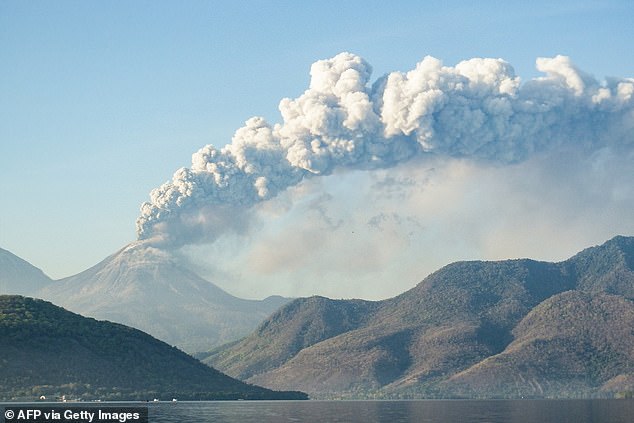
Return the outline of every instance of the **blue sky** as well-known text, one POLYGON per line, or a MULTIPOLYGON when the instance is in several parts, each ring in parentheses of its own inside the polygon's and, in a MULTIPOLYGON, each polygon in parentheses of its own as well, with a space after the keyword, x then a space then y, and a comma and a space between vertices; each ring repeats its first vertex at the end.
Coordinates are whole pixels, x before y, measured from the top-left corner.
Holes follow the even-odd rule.
MULTIPOLYGON (((58 278, 82 271, 136 238, 134 222, 151 189, 168 180, 177 168, 190 165, 191 155, 205 144, 225 145, 250 116, 264 116, 270 123, 280 122, 278 103, 284 97, 298 97, 308 86, 310 64, 348 50, 365 58, 374 68, 372 80, 394 70, 408 71, 429 54, 450 65, 472 57, 499 57, 509 62, 523 81, 537 76, 535 58, 567 54, 579 68, 602 80, 605 76, 634 77, 634 57, 632 52, 634 4, 628 1, 537 1, 533 2, 401 1, 298 2, 284 1, 224 2, 216 1, 1 1, 0 6, 0 245, 58 278)), ((274 280, 294 277, 288 270, 283 277, 270 267, 261 289, 245 283, 235 293, 302 295, 320 293, 329 295, 379 297, 396 294, 438 267, 455 259, 504 257, 504 250, 484 247, 482 242, 456 236, 448 222, 431 220, 424 227, 435 236, 419 240, 424 251, 435 250, 428 261, 415 258, 416 247, 402 250, 409 272, 392 274, 404 281, 391 287, 375 288, 392 275, 388 272, 369 273, 355 281, 352 275, 335 272, 330 277, 347 281, 347 289, 336 283, 317 293, 324 284, 316 280, 299 288, 290 282, 276 286, 274 280)), ((536 231, 534 239, 512 244, 507 255, 539 255, 545 259, 560 259, 591 242, 600 242, 617 233, 634 230, 628 220, 619 232, 610 221, 544 250, 543 243, 553 244, 551 230, 536 231)), ((227 239, 223 252, 195 252, 199 257, 222 256, 223 266, 216 263, 202 265, 221 287, 223 278, 238 286, 246 279, 257 278, 257 269, 241 276, 235 270, 258 250, 241 251, 227 239)), ((364 184, 347 175, 312 189, 336 198, 340 186, 364 184)), ((290 226, 301 225, 301 209, 292 209, 286 217, 290 226)), ((345 215, 347 207, 330 204, 330 213, 345 215)), ((452 176, 458 192, 466 181, 452 176)), ((399 255, 389 255, 392 266, 399 267, 399 255)), ((458 175, 476 171, 454 168, 458 175)), ((497 176, 476 172, 484 180, 497 176)), ((518 239, 518 233, 509 229, 509 236, 518 239)), ((579 227, 594 226, 587 222, 579 222, 579 227)), ((566 232, 578 234, 576 225, 566 232)), ((327 253, 318 260, 328 263, 327 253)), ((473 204, 461 204, 472 212, 473 204)), ((401 246, 403 239, 391 240, 401 246)))

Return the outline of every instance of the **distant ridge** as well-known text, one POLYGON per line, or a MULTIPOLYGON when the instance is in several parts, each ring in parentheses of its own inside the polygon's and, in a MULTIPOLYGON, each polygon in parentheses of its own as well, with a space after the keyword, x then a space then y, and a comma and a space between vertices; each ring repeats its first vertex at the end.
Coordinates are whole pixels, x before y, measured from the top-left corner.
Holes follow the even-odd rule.
POLYGON ((433 273, 412 289, 396 297, 384 301, 332 300, 322 297, 300 298, 286 305, 268 319, 253 333, 241 341, 215 350, 202 357, 204 361, 238 378, 272 388, 305 390, 313 397, 366 398, 480 397, 485 398, 614 396, 634 389, 634 238, 618 236, 602 245, 586 249, 566 261, 553 263, 524 259, 489 262, 479 261, 453 263, 433 273))
POLYGON ((184 400, 244 399, 306 399, 305 395, 298 392, 276 392, 235 380, 203 364, 179 350, 135 329, 105 321, 98 321, 72 313, 45 301, 18 296, 0 295, 0 382, 0 401, 32 401, 44 395, 51 401, 64 395, 68 399, 138 400, 178 398, 184 400))
POLYGON ((36 292, 52 282, 53 281, 38 268, 8 251, 0 248, 0 294, 35 295, 36 292))

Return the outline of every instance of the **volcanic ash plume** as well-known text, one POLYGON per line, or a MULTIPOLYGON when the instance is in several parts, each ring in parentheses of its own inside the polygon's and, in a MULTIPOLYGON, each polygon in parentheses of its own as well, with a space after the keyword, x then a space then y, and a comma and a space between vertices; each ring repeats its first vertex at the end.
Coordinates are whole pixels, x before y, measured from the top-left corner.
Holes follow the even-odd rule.
POLYGON ((349 53, 341 53, 333 58, 312 64, 310 86, 299 98, 281 100, 279 107, 283 122, 272 126, 261 117, 252 117, 235 134, 231 143, 219 149, 209 144, 193 154, 191 167, 177 170, 170 181, 153 190, 149 202, 143 203, 137 223, 138 238, 154 240, 170 246, 213 240, 225 230, 238 230, 245 225, 249 208, 312 176, 329 174, 338 169, 371 169, 391 167, 417 156, 456 157, 504 164, 522 161, 534 153, 560 147, 595 149, 611 146, 632 148, 634 136, 634 79, 610 79, 602 83, 579 70, 564 56, 537 59, 537 69, 545 75, 521 84, 511 65, 500 59, 473 58, 449 68, 436 58, 426 57, 407 73, 393 72, 370 84, 371 66, 360 57, 349 53))

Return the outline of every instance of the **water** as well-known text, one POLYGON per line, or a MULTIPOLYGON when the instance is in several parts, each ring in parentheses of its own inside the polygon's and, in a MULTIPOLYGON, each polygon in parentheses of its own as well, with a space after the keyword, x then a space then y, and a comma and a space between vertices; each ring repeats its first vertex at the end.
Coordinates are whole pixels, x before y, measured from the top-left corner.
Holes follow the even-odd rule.
POLYGON ((410 422, 423 423, 626 423, 634 423, 634 400, 481 400, 430 400, 426 401, 329 401, 199 402, 149 403, 149 423, 221 423, 281 423, 285 422, 318 423, 336 422, 355 423, 385 422, 392 423, 410 422))

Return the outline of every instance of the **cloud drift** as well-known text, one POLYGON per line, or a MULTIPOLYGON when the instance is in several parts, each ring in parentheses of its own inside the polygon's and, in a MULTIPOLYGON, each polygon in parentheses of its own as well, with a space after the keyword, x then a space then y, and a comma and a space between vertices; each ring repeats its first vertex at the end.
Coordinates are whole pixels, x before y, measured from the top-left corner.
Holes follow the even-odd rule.
POLYGON ((538 152, 564 147, 592 151, 607 147, 631 147, 634 124, 634 79, 610 79, 601 83, 578 69, 564 56, 537 59, 537 68, 545 76, 522 83, 509 64, 500 59, 472 59, 461 62, 454 67, 444 66, 438 59, 427 57, 408 73, 393 72, 370 84, 371 66, 360 57, 349 53, 341 53, 333 58, 312 64, 310 88, 296 99, 283 99, 279 106, 283 122, 273 125, 258 117, 251 118, 235 134, 231 143, 219 149, 208 144, 192 156, 192 167, 178 169, 171 180, 151 192, 150 201, 143 204, 137 223, 137 237, 172 247, 214 240, 226 231, 245 232, 249 222, 248 210, 254 205, 269 199, 311 177, 331 174, 338 169, 369 170, 394 167, 415 157, 446 157, 503 164, 522 162, 538 152))

